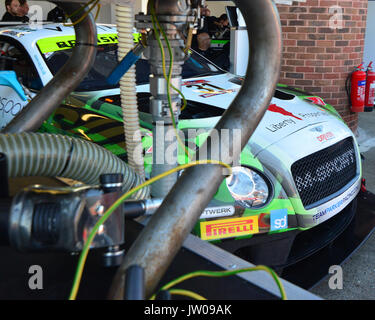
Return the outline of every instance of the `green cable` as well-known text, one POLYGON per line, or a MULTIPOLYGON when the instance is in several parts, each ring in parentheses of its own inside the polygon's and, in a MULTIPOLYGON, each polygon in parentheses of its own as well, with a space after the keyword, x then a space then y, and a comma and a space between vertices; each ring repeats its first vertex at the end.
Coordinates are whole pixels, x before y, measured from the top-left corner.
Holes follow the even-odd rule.
MULTIPOLYGON (((191 159, 189 152, 187 148, 183 143, 179 137, 177 130, 177 125, 173 113, 171 97, 170 92, 170 86, 171 86, 170 82, 172 73, 173 63, 173 56, 171 48, 167 37, 164 31, 158 21, 154 9, 153 2, 151 2, 151 17, 156 39, 158 43, 162 56, 162 61, 164 77, 167 82, 167 90, 168 104, 171 116, 173 128, 175 129, 176 133, 176 137, 178 141, 184 150, 187 157, 191 159), (157 30, 156 23, 162 33, 167 45, 169 51, 170 59, 170 64, 169 73, 166 77, 165 64, 165 54, 162 42, 161 41, 160 36, 157 30)), ((186 100, 184 96, 181 91, 180 91, 172 85, 172 88, 176 91, 182 96, 184 103, 183 107, 180 109, 183 110, 186 106, 186 100)))
POLYGON ((177 127, 173 113, 171 98, 170 91, 170 81, 172 73, 173 63, 173 55, 171 54, 169 42, 166 36, 157 19, 155 12, 154 6, 154 2, 152 1, 151 1, 151 16, 155 34, 155 36, 158 42, 160 48, 162 52, 163 60, 164 62, 165 60, 165 56, 164 51, 157 28, 155 24, 155 21, 162 34, 167 45, 170 56, 170 63, 169 72, 167 78, 166 77, 167 83, 167 95, 169 108, 170 110, 173 127, 175 128, 177 127))
POLYGON ((100 0, 96 0, 94 3, 85 14, 73 23, 71 24, 64 24, 64 26, 74 26, 81 22, 86 18, 87 18, 91 11, 98 5, 100 0))
POLYGON ((88 254, 91 244, 96 235, 99 228, 122 203, 126 199, 137 191, 167 176, 172 173, 197 165, 208 164, 217 164, 225 167, 229 170, 231 175, 231 167, 227 164, 220 161, 212 160, 204 160, 202 161, 197 161, 181 165, 156 176, 137 186, 133 188, 124 194, 113 203, 96 223, 90 232, 84 245, 80 255, 78 263, 73 282, 73 285, 69 296, 69 300, 75 300, 78 293, 79 287, 83 272, 84 267, 88 254))
POLYGON ((96 1, 98 0, 91 0, 88 2, 83 6, 76 10, 71 14, 65 17, 65 21, 63 23, 64 25, 67 21, 67 20, 78 14, 86 8, 91 4, 96 1))
MULTIPOLYGON (((246 272, 258 271, 262 270, 268 272, 272 277, 276 283, 279 289, 282 300, 287 300, 286 292, 280 280, 275 272, 270 268, 266 266, 260 265, 254 267, 234 270, 216 271, 212 271, 202 270, 189 273, 179 277, 163 286, 158 292, 162 290, 167 290, 176 285, 186 280, 196 277, 200 276, 211 277, 223 277, 235 275, 246 272)), ((154 294, 151 298, 151 300, 155 300, 156 294, 154 294)))
POLYGON ((172 289, 168 292, 172 295, 180 295, 184 296, 197 300, 207 300, 206 298, 192 291, 183 289, 172 289))
MULTIPOLYGON (((186 99, 182 92, 174 86, 170 84, 172 74, 173 62, 173 55, 171 47, 168 39, 156 16, 155 10, 154 7, 154 3, 152 0, 151 5, 151 11, 152 19, 154 19, 165 40, 168 50, 170 57, 170 66, 169 73, 167 81, 168 81, 168 86, 172 86, 173 89, 181 95, 183 101, 183 105, 181 108, 183 111, 187 104, 186 99)), ((155 31, 156 35, 160 38, 157 31, 155 31)), ((154 30, 156 30, 156 29, 154 22, 153 21, 154 30)), ((171 108, 171 112, 172 114, 172 110, 171 108)), ((159 45, 160 47, 160 42, 159 45)))

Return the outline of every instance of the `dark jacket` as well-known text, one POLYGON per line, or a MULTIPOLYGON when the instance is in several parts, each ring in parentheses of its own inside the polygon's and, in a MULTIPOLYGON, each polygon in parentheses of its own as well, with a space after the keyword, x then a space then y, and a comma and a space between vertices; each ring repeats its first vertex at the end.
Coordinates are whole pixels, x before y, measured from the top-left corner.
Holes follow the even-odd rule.
POLYGON ((1 21, 19 22, 25 23, 29 22, 29 17, 25 16, 24 17, 14 16, 8 12, 6 12, 3 16, 1 21))
POLYGON ((65 15, 64 11, 60 8, 59 7, 55 7, 55 8, 48 12, 47 21, 60 22, 64 22, 65 20, 65 15))

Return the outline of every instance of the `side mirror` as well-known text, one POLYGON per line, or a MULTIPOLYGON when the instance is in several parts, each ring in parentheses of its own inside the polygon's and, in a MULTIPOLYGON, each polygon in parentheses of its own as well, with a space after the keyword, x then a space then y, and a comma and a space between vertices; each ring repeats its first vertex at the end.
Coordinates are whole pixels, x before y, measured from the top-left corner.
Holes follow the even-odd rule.
POLYGON ((8 86, 15 90, 22 100, 26 102, 27 98, 21 85, 18 80, 15 72, 13 71, 0 71, 0 85, 7 86, 8 86))

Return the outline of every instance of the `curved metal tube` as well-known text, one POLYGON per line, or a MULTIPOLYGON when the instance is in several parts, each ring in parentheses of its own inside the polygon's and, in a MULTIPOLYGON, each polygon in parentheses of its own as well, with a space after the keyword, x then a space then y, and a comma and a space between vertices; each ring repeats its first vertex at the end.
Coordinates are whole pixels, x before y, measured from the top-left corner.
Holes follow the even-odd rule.
MULTIPOLYGON (((83 21, 74 26, 76 37, 76 42, 84 45, 75 45, 71 58, 53 78, 29 103, 2 131, 4 133, 17 133, 27 131, 36 131, 49 116, 57 109, 60 104, 66 97, 70 93, 75 89, 87 74, 94 62, 96 53, 97 35, 95 21, 90 13, 83 21)), ((59 4, 66 12, 73 12, 82 6, 77 3, 69 3, 63 2, 59 4)), ((87 8, 76 17, 72 18, 72 22, 76 21, 89 10, 87 8)))
MULTIPOLYGON (((141 265, 145 271, 146 296, 149 297, 154 291, 164 273, 181 247, 183 242, 194 226, 202 212, 214 195, 224 178, 222 168, 217 165, 206 165, 189 168, 180 178, 169 193, 160 207, 132 246, 127 254, 114 279, 108 298, 113 299, 123 299, 124 277, 126 269, 133 264, 141 265)), ((241 149, 245 146, 264 114, 273 95, 279 76, 282 46, 280 22, 277 9, 271 0, 234 0, 236 4, 243 14, 248 30, 250 46, 250 56, 245 80, 240 91, 215 128, 220 133, 220 129, 229 129, 232 134, 234 129, 241 129, 241 149)), ((231 159, 222 157, 221 161, 230 163, 231 159)), ((207 154, 211 154, 208 144, 207 154)), ((233 158, 234 159, 239 156, 238 151, 233 158)), ((233 148, 232 144, 226 147, 233 148)))

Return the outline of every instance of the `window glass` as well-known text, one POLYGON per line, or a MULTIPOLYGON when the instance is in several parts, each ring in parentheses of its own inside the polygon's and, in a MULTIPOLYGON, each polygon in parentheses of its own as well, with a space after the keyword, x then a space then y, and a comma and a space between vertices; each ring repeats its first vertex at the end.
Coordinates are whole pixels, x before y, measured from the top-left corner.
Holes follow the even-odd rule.
POLYGON ((26 51, 22 47, 22 46, 14 41, 0 40, 0 70, 15 71, 18 79, 23 85, 30 89, 40 90, 42 86, 41 80, 34 66, 34 65, 26 51))

